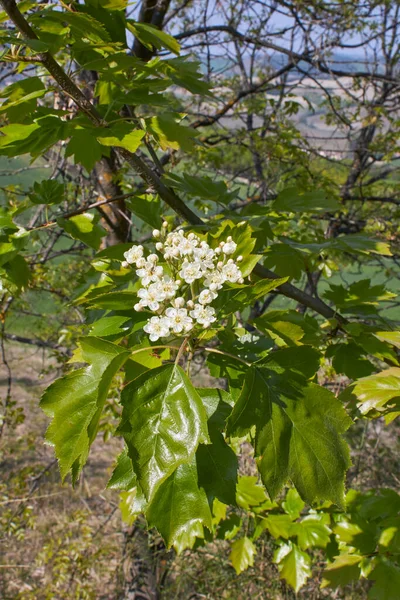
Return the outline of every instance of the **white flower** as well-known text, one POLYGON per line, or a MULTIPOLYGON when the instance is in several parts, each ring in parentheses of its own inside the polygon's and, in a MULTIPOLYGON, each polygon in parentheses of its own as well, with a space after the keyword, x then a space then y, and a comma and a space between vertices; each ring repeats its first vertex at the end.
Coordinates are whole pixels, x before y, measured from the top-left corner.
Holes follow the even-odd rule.
POLYGON ((207 306, 203 306, 200 304, 195 304, 194 309, 190 312, 190 316, 194 318, 197 322, 205 327, 205 328, 210 326, 210 324, 216 321, 215 313, 215 309, 211 307, 207 306))
POLYGON ((158 282, 157 283, 153 283, 147 288, 142 288, 138 290, 138 297, 141 299, 139 303, 143 306, 148 306, 151 311, 157 311, 160 307, 160 302, 163 302, 166 298, 166 294, 163 287, 162 283, 158 282))
POLYGON ((229 261, 228 262, 227 264, 223 266, 222 271, 223 275, 228 282, 234 283, 238 282, 242 279, 242 275, 241 271, 237 265, 232 261, 233 262, 229 261))
POLYGON ((179 275, 186 283, 191 284, 197 279, 202 278, 202 273, 201 264, 198 262, 189 262, 185 261, 182 265, 181 272, 180 270, 179 275))
POLYGON ((215 253, 205 242, 204 245, 194 249, 193 255, 195 260, 201 263, 202 269, 204 271, 208 270, 212 270, 215 268, 214 265, 215 253))
POLYGON ((237 245, 232 239, 229 235, 226 241, 222 247, 222 252, 227 255, 233 254, 236 251, 237 245))
POLYGON ((217 294, 211 290, 207 289, 204 289, 200 294, 198 298, 198 302, 202 305, 209 304, 217 297, 217 294))
POLYGON ((156 229, 154 229, 152 233, 152 236, 155 238, 159 238, 161 234, 160 230, 156 229))
POLYGON ((142 267, 136 270, 136 274, 141 278, 141 282, 143 286, 148 286, 152 282, 156 282, 163 277, 163 268, 160 266, 156 266, 156 262, 146 261, 142 267))
POLYGON ((174 333, 177 334, 190 331, 193 327, 193 322, 191 318, 187 314, 187 310, 184 308, 176 308, 168 307, 165 314, 169 321, 169 325, 174 333))
POLYGON ((143 246, 139 245, 133 245, 129 250, 124 253, 124 256, 128 264, 136 264, 139 259, 142 258, 143 254, 143 246))
POLYGON ((164 317, 155 316, 151 318, 143 328, 146 333, 148 333, 151 341, 157 341, 161 337, 167 337, 169 334, 169 320, 164 317))
POLYGON ((165 295, 166 298, 170 299, 174 297, 178 289, 180 284, 179 280, 175 281, 169 277, 164 277, 161 282, 165 295))
POLYGON ((212 291, 216 291, 222 288, 223 283, 225 282, 226 278, 223 273, 224 272, 217 270, 210 271, 207 275, 203 284, 207 287, 212 291))

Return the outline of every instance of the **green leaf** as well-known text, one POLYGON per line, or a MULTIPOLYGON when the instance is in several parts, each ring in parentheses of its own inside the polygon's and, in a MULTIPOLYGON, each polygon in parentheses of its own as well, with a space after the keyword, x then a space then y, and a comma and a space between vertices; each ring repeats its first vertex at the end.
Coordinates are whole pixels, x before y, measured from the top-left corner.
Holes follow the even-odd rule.
POLYGON ((114 335, 124 335, 130 328, 125 324, 130 321, 130 317, 117 315, 109 316, 103 317, 94 323, 90 330, 90 335, 101 337, 106 337, 114 335))
POLYGON ((363 357, 364 353, 362 348, 353 342, 348 343, 332 345, 328 350, 325 357, 329 357, 333 356, 332 365, 338 374, 343 373, 351 379, 356 379, 369 375, 376 369, 370 361, 363 357))
POLYGON ((251 510, 252 507, 257 506, 263 503, 268 499, 263 488, 257 484, 258 478, 254 476, 240 476, 238 482, 236 492, 236 501, 239 506, 246 510, 251 510))
POLYGON ((276 552, 274 556, 274 561, 277 563, 281 578, 285 579, 290 586, 294 589, 296 593, 303 587, 309 577, 311 577, 311 567, 310 569, 311 560, 307 553, 301 551, 293 542, 288 542, 287 544, 283 544, 276 552))
POLYGON ((305 255, 300 251, 285 243, 275 243, 268 247, 265 255, 264 264, 267 268, 274 269, 278 273, 297 280, 300 279, 306 267, 305 255))
POLYGON ((287 281, 287 278, 280 278, 282 279, 270 280, 261 280, 252 285, 222 291, 218 294, 218 298, 214 305, 218 307, 220 310, 221 317, 225 317, 239 310, 242 310, 251 305, 258 299, 265 296, 266 294, 287 281))
POLYGON ((369 593, 368 598, 371 600, 398 600, 399 596, 400 582, 400 566, 388 560, 381 560, 369 575, 368 579, 372 580, 374 584, 369 593))
POLYGON ((287 493, 285 499, 282 503, 282 507, 284 510, 293 520, 299 518, 301 513, 305 506, 305 504, 298 493, 294 488, 290 488, 287 493))
POLYGON ((161 228, 162 220, 161 214, 162 212, 160 198, 151 194, 144 194, 133 197, 125 202, 130 211, 135 215, 141 219, 147 224, 154 228, 159 229, 161 228))
POLYGON ((72 217, 68 219, 58 218, 57 222, 66 232, 70 234, 72 238, 83 242, 87 245, 97 250, 100 246, 102 238, 106 235, 106 231, 97 223, 99 219, 98 215, 95 215, 91 213, 84 213, 72 217))
POLYGON ((112 310, 131 310, 137 301, 137 297, 136 293, 127 290, 114 292, 102 293, 99 289, 99 294, 92 298, 89 298, 88 303, 91 307, 112 310))
POLYGON ((254 545, 251 540, 247 537, 243 537, 235 541, 232 545, 230 559, 235 570, 237 575, 238 575, 248 568, 249 566, 253 566, 254 562, 254 557, 256 553, 256 549, 254 545))
POLYGON ((349 452, 342 435, 352 422, 339 401, 326 389, 306 381, 315 370, 315 361, 318 366, 318 353, 307 347, 281 349, 268 357, 265 365, 252 367, 248 370, 240 397, 237 401, 228 422, 228 435, 241 435, 256 426, 255 450, 258 466, 264 483, 272 499, 278 494, 289 478, 303 498, 307 503, 328 499, 340 506, 344 504, 344 474, 349 465, 349 452))
POLYGON ((275 340, 278 345, 286 344, 287 345, 296 345, 303 344, 318 345, 320 334, 320 327, 317 320, 307 315, 302 315, 295 311, 281 310, 270 310, 254 321, 255 326, 263 332, 268 334, 275 340))
POLYGON ((181 550, 182 536, 189 537, 189 543, 194 542, 190 537, 191 531, 195 536, 199 536, 199 525, 212 529, 212 516, 205 492, 199 487, 195 459, 190 462, 181 464, 162 482, 155 493, 154 497, 148 508, 146 515, 149 526, 156 527, 164 539, 168 548, 177 544, 181 550))
POLYGON ((225 181, 215 181, 208 177, 203 177, 195 176, 185 173, 181 176, 171 173, 169 173, 163 176, 163 179, 168 186, 173 188, 179 192, 186 194, 192 197, 209 200, 226 205, 230 203, 237 195, 237 190, 229 192, 225 181))
POLYGON ((46 94, 46 89, 39 77, 28 77, 15 82, 10 85, 3 88, 0 92, 0 96, 7 99, 0 107, 0 113, 6 111, 9 121, 21 121, 24 117, 35 109, 37 105, 37 98, 42 97, 46 94))
POLYGON ((127 21, 127 27, 143 45, 151 50, 154 48, 159 49, 164 48, 178 55, 180 51, 180 45, 173 37, 151 25, 132 21, 127 21))
POLYGON ((294 187, 281 191, 278 195, 272 206, 272 210, 298 213, 305 212, 333 212, 340 209, 340 205, 334 197, 328 197, 325 191, 301 192, 294 187))
POLYGON ((145 134, 144 130, 132 130, 131 127, 123 124, 117 124, 103 131, 101 135, 97 131, 97 140, 101 145, 106 146, 121 147, 126 149, 133 153, 137 150, 140 145, 141 141, 145 134))
POLYGON ((211 504, 215 497, 224 503, 230 505, 235 504, 236 484, 237 479, 238 461, 235 453, 226 443, 222 434, 214 427, 209 427, 209 432, 211 444, 204 445, 200 445, 196 453, 196 457, 199 475, 199 483, 204 489, 211 504))
POLYGON ((209 442, 207 427, 207 416, 200 397, 181 368, 175 365, 165 365, 146 372, 124 388, 120 399, 123 406, 122 421, 118 430, 125 438, 139 483, 148 499, 152 498, 160 486, 175 470, 178 466, 191 460, 199 444, 209 442))
POLYGON ((117 462, 110 479, 107 484, 107 488, 125 491, 128 491, 137 486, 137 479, 134 473, 131 459, 129 457, 126 447, 119 455, 117 458, 117 462))
POLYGON ((298 544, 302 550, 315 547, 324 548, 329 544, 330 540, 331 531, 328 525, 330 519, 329 515, 321 514, 310 514, 305 517, 299 522, 294 524, 292 534, 297 534, 298 544))
POLYGON ((81 163, 89 174, 97 162, 102 158, 104 150, 101 144, 96 140, 95 130, 89 128, 81 129, 73 129, 73 132, 65 152, 66 157, 73 155, 74 157, 75 164, 81 163))
POLYGON ((129 355, 129 351, 108 342, 92 337, 81 338, 80 344, 82 360, 88 363, 87 367, 76 370, 57 380, 47 388, 40 401, 40 406, 48 416, 52 418, 46 434, 46 440, 55 447, 55 451, 59 464, 62 480, 72 470, 73 481, 77 480, 80 472, 87 459, 90 446, 96 436, 98 424, 112 379, 129 355))
POLYGON ((294 525, 292 517, 286 514, 271 514, 267 517, 262 519, 258 525, 257 530, 257 535, 258 537, 266 528, 272 536, 276 539, 282 538, 285 539, 290 539, 288 538, 295 534, 293 533, 294 525))
POLYGON ((33 187, 34 192, 29 195, 31 202, 35 204, 45 204, 47 205, 60 203, 64 198, 65 189, 65 185, 53 179, 48 180, 43 180, 40 182, 35 182, 33 187))
POLYGON ((376 411, 381 415, 399 411, 400 407, 400 368, 396 367, 392 367, 379 373, 358 380, 352 389, 352 393, 356 396, 360 412, 365 415, 372 411, 376 411))
POLYGON ((321 588, 330 587, 335 587, 343 586, 354 580, 358 580, 361 574, 360 563, 363 559, 362 555, 352 554, 341 554, 324 570, 321 588))
POLYGON ((25 289, 27 288, 32 276, 28 265, 26 261, 22 255, 18 254, 12 258, 8 262, 4 264, 4 269, 9 280, 16 286, 18 290, 25 289))
POLYGON ((185 151, 190 151, 193 145, 193 140, 199 133, 195 130, 188 126, 182 126, 173 116, 166 113, 162 116, 152 117, 147 124, 147 129, 153 136, 162 150, 166 150, 169 148, 176 150, 181 149, 185 151))

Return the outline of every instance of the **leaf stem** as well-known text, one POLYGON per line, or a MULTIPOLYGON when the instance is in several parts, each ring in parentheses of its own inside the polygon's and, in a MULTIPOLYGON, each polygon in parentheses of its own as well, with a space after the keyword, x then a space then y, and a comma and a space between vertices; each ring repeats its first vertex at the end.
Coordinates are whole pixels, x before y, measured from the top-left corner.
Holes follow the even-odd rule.
POLYGON ((180 359, 184 351, 189 339, 189 336, 183 340, 183 341, 178 351, 175 361, 175 365, 178 365, 180 359))
POLYGON ((145 347, 135 350, 132 353, 131 351, 131 355, 135 355, 135 354, 149 350, 156 349, 168 349, 168 348, 177 350, 180 347, 169 345, 159 345, 155 346, 151 346, 145 347))

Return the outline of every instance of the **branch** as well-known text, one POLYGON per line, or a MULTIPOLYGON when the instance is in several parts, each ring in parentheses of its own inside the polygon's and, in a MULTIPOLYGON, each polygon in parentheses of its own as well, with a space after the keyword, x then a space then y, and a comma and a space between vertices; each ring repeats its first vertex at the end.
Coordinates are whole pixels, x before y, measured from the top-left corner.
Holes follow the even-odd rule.
POLYGON ((271 42, 262 40, 242 33, 238 31, 233 27, 229 25, 212 25, 208 26, 195 28, 173 36, 178 40, 197 35, 214 31, 227 32, 233 37, 243 42, 267 48, 288 56, 291 60, 302 61, 306 62, 311 65, 318 67, 321 72, 328 74, 344 77, 375 79, 398 84, 400 79, 377 73, 371 73, 367 71, 360 71, 356 73, 351 71, 343 71, 327 67, 320 59, 314 57, 308 53, 300 54, 289 49, 277 45, 271 42))

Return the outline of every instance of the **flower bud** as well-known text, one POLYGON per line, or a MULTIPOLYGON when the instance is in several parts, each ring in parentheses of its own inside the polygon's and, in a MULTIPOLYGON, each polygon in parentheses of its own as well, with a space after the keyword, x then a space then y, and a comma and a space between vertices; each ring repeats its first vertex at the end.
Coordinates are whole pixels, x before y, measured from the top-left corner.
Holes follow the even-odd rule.
POLYGON ((161 234, 160 230, 156 229, 154 229, 152 233, 152 236, 155 238, 159 238, 161 234))
POLYGON ((194 304, 192 300, 188 300, 187 303, 187 307, 188 309, 192 309, 194 306, 194 304))
POLYGON ((231 242, 232 240, 232 238, 233 237, 229 236, 228 235, 227 242, 231 242))
POLYGON ((216 255, 217 255, 221 254, 221 247, 217 247, 214 251, 216 255))
POLYGON ((139 302, 134 305, 134 310, 138 312, 139 312, 143 310, 143 305, 139 302))
POLYGON ((157 251, 161 252, 162 251, 164 246, 163 245, 161 242, 157 242, 155 246, 157 251))
POLYGON ((121 264, 121 265, 123 268, 127 268, 129 267, 129 263, 127 261, 123 261, 121 264))
POLYGON ((227 264, 233 264, 234 260, 233 262, 233 259, 229 259, 227 262, 229 263, 227 264))
POLYGON ((241 278, 237 281, 241 284, 245 283, 244 282, 244 279, 242 278, 241 278))
POLYGON ((183 308, 185 305, 185 301, 183 297, 179 297, 175 299, 174 304, 176 308, 183 308))
POLYGON ((242 262, 243 258, 243 257, 244 256, 240 255, 236 258, 236 262, 242 262))
POLYGON ((175 284, 179 287, 181 284, 182 283, 181 280, 177 279, 175 282, 175 284))
POLYGON ((168 223, 167 221, 163 221, 162 226, 164 229, 168 227, 168 223))
POLYGON ((154 263, 158 262, 158 256, 155 254, 150 254, 148 257, 148 261, 154 263))
POLYGON ((220 260, 217 264, 218 269, 219 268, 222 268, 223 266, 223 262, 221 261, 220 260))
POLYGON ((224 246, 224 242, 220 242, 219 245, 220 249, 221 248, 224 246))

